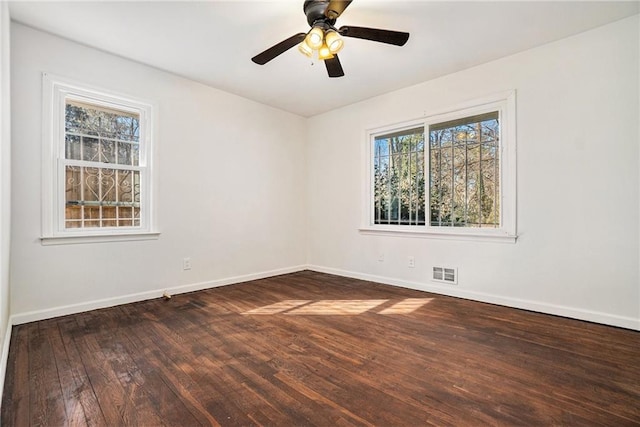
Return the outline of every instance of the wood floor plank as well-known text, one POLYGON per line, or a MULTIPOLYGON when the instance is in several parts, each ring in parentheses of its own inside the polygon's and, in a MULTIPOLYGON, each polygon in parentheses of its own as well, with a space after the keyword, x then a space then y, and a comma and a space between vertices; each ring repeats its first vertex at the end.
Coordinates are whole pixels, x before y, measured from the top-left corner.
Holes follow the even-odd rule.
POLYGON ((103 356, 100 347, 96 341, 94 334, 89 334, 75 338, 75 344, 82 358, 82 362, 95 394, 98 400, 99 405, 107 425, 122 425, 128 422, 136 420, 136 414, 134 406, 119 384, 117 378, 108 366, 108 362, 103 356))
POLYGON ((51 345, 53 358, 57 366, 57 372, 65 407, 66 419, 71 425, 84 425, 88 424, 82 402, 88 399, 82 395, 84 387, 81 381, 78 381, 78 374, 76 368, 72 363, 68 355, 61 335, 57 323, 51 323, 51 327, 46 329, 46 336, 51 345))
POLYGON ((147 366, 148 362, 145 358, 139 357, 145 353, 140 348, 135 346, 131 340, 128 332, 119 329, 109 336, 102 335, 98 339, 105 357, 109 360, 112 368, 125 392, 130 398, 138 412, 142 413, 148 424, 153 420, 157 420, 157 424, 180 425, 178 424, 191 425, 196 423, 195 419, 187 409, 177 401, 177 397, 165 383, 147 366))
MULTIPOLYGON (((221 426, 203 404, 203 400, 207 395, 200 389, 198 385, 185 375, 174 359, 167 357, 164 353, 157 345, 156 341, 146 334, 142 336, 136 336, 138 345, 144 347, 141 351, 141 355, 147 359, 148 364, 142 365, 147 375, 154 373, 172 390, 176 397, 197 421, 197 423, 202 425, 221 426)), ((166 409, 171 411, 171 406, 166 409)))
POLYGON ((198 342, 191 343, 180 334, 174 334, 172 330, 161 324, 153 324, 143 328, 134 328, 132 331, 141 343, 149 348, 154 348, 153 356, 150 360, 162 373, 166 382, 172 385, 173 389, 177 391, 182 391, 183 403, 197 409, 197 413, 191 412, 194 416, 206 414, 207 419, 212 425, 221 424, 230 420, 246 419, 237 406, 229 397, 220 390, 216 375, 209 369, 205 369, 202 365, 204 361, 200 359, 201 352, 183 351, 188 348, 192 350, 198 342))
POLYGON ((110 425, 317 426, 599 425, 608 426, 640 425, 640 332, 633 331, 307 271, 186 294, 79 314, 13 327, 1 413, 2 425, 110 425))
POLYGON ((50 425, 55 426, 64 424, 68 418, 65 410, 64 399, 62 392, 62 385, 59 380, 57 362, 54 357, 48 336, 52 328, 50 322, 42 322, 29 329, 29 380, 28 384, 30 396, 30 410, 29 425, 50 425))
POLYGON ((78 394, 78 398, 84 410, 86 425, 91 426, 105 425, 106 421, 101 409, 90 380, 87 374, 74 340, 74 332, 77 328, 77 323, 74 317, 69 316, 61 318, 58 322, 58 337, 52 339, 58 339, 62 342, 68 363, 64 370, 72 375, 75 389, 78 394))
POLYGON ((37 327, 36 323, 29 325, 23 325, 12 330, 9 355, 6 370, 8 374, 5 380, 0 425, 11 426, 16 426, 29 420, 30 416, 29 369, 29 360, 30 360, 28 339, 31 328, 37 327))

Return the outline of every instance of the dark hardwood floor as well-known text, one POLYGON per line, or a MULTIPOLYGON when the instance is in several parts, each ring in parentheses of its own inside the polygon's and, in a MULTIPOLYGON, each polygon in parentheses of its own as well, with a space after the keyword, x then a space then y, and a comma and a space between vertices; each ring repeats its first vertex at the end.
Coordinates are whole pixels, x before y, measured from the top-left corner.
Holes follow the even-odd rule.
POLYGON ((177 296, 168 301, 153 300, 17 326, 13 328, 1 413, 2 426, 53 425, 140 425, 300 426, 545 425, 640 425, 640 332, 610 327, 312 272, 303 272, 177 296))

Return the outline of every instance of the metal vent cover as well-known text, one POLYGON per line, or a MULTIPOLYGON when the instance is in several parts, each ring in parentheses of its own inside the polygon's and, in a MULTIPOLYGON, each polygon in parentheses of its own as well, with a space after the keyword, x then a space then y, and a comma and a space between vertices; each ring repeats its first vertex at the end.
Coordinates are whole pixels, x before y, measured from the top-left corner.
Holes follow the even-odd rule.
POLYGON ((458 279, 457 268, 441 267, 434 266, 432 273, 432 280, 434 281, 452 284, 457 284, 458 279))

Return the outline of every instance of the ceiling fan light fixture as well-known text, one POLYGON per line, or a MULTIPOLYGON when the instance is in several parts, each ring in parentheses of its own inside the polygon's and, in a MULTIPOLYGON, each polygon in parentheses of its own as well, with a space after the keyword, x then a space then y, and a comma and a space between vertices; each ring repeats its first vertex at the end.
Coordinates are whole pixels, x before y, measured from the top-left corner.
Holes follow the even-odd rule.
POLYGON ((324 43, 320 48, 318 51, 318 58, 319 60, 323 60, 332 59, 334 56, 330 50, 326 43, 324 43))
POLYGON ((332 54, 336 54, 341 51, 344 45, 344 42, 341 36, 337 32, 333 30, 328 30, 325 36, 325 42, 329 50, 332 54))
POLYGON ((320 49, 322 47, 324 40, 324 32, 322 28, 316 26, 311 29, 305 38, 304 43, 306 43, 308 47, 314 50, 320 49))
POLYGON ((310 58, 313 56, 313 48, 312 50, 304 40, 303 42, 299 43, 298 48, 299 51, 306 56, 310 58))
POLYGON ((350 26, 335 27, 336 21, 354 0, 304 0, 303 9, 310 27, 309 31, 297 33, 254 56, 251 60, 258 65, 264 65, 290 49, 297 46, 299 51, 313 61, 317 59, 323 61, 329 77, 334 78, 344 76, 344 71, 337 54, 344 48, 344 37, 350 37, 398 46, 404 46, 409 38, 409 33, 397 31, 374 28, 350 26))

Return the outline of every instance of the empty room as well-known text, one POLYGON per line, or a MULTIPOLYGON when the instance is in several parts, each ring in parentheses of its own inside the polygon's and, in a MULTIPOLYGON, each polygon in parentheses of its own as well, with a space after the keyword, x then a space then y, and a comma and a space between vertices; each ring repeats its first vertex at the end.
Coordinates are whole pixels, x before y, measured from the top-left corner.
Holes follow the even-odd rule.
POLYGON ((405 1, 387 0, 87 1, 2 1, 0 7, 0 423, 4 426, 584 426, 640 426, 640 1, 405 1))

